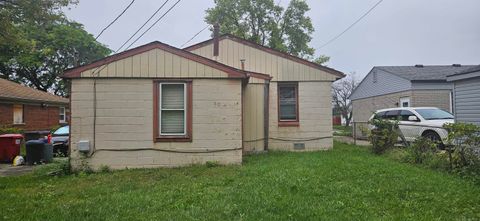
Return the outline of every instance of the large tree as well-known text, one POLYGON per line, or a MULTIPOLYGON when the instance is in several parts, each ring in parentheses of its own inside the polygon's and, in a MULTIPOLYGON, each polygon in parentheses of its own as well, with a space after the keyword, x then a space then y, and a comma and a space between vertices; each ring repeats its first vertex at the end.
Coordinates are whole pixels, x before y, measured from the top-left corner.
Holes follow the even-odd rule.
POLYGON ((333 99, 332 100, 335 112, 340 113, 345 120, 346 126, 349 126, 352 118, 352 104, 349 98, 350 96, 358 85, 358 81, 355 78, 355 73, 350 73, 344 78, 333 83, 332 88, 332 95, 333 99))
POLYGON ((81 64, 87 63, 105 56, 111 52, 108 48, 97 42, 93 36, 84 30, 83 26, 66 18, 61 9, 77 2, 76 0, 0 0, 0 27, 2 31, 0 35, 0 78, 12 80, 40 90, 52 92, 59 95, 65 95, 66 86, 59 76, 68 68, 81 64))
MULTIPOLYGON (((212 24, 218 23, 220 26, 220 34, 229 33, 257 43, 266 46, 297 56, 315 61, 313 57, 315 50, 308 45, 312 38, 311 36, 314 30, 311 20, 306 14, 310 9, 307 3, 303 0, 291 0, 287 8, 284 8, 272 0, 215 0, 215 7, 207 9, 205 19, 207 23, 212 24)), ((320 62, 325 60, 316 60, 320 62)))

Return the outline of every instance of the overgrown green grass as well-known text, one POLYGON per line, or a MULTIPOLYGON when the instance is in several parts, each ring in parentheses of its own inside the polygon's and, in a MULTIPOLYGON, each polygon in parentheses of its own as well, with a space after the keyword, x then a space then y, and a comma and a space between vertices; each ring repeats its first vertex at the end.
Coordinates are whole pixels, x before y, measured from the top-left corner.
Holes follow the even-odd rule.
POLYGON ((468 181, 449 174, 400 163, 386 157, 372 155, 367 150, 346 144, 336 143, 334 149, 330 151, 306 153, 273 152, 245 157, 244 166, 209 167, 205 166, 196 166, 174 169, 139 169, 87 175, 75 175, 59 177, 40 176, 36 174, 19 177, 0 178, 0 219, 31 220, 373 220, 480 220, 480 187, 468 181))
POLYGON ((334 125, 333 127, 334 131, 334 135, 337 136, 352 136, 352 127, 350 126, 344 126, 338 125, 334 125))

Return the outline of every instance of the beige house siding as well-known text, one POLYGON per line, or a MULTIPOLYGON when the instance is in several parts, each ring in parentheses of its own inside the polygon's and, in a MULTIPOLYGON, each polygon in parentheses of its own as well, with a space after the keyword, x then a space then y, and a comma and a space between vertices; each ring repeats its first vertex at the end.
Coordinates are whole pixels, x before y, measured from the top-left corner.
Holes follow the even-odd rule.
POLYGON ((261 151, 265 150, 264 145, 264 140, 265 136, 264 131, 264 102, 265 84, 249 84, 245 86, 244 97, 244 114, 243 118, 244 126, 244 151, 247 152, 257 151, 261 151))
MULTIPOLYGON (((116 169, 122 168, 149 167, 170 167, 215 161, 226 164, 237 164, 242 162, 242 149, 209 153, 180 153, 150 150, 134 151, 102 151, 102 149, 119 149, 130 150, 140 148, 147 148, 194 152, 199 151, 229 149, 237 149, 242 147, 241 100, 241 81, 224 79, 196 79, 192 80, 193 88, 193 116, 192 129, 193 137, 192 142, 153 142, 153 92, 151 79, 97 79, 97 86, 96 152, 92 157, 85 160, 95 169, 102 165, 106 165, 116 169)), ((72 84, 72 95, 71 99, 72 111, 71 122, 72 164, 75 168, 81 164, 80 155, 76 148, 76 143, 80 140, 89 140, 92 147, 93 143, 93 79, 73 79, 72 84)))
POLYGON ((413 90, 412 93, 412 106, 417 107, 437 107, 446 111, 451 111, 452 102, 451 101, 451 90, 413 90))
POLYGON ((278 127, 278 119, 277 82, 272 82, 270 86, 270 101, 269 105, 270 109, 269 120, 270 124, 269 131, 270 138, 269 143, 269 149, 274 150, 293 150, 294 143, 304 143, 307 151, 328 149, 333 146, 332 135, 332 120, 331 97, 331 82, 299 82, 298 88, 299 98, 299 127, 278 127), (287 140, 303 140, 314 139, 310 141, 284 141, 287 140), (317 139, 315 138, 328 137, 324 139, 317 139))
POLYGON ((228 39, 222 39, 219 43, 219 57, 213 57, 213 44, 209 44, 191 51, 191 52, 202 56, 236 68, 241 69, 241 59, 245 59, 245 70, 267 74, 273 77, 272 81, 335 81, 336 76, 309 66, 266 52, 257 48, 240 43, 227 38, 228 39))
POLYGON ((97 77, 128 78, 161 78, 165 77, 174 78, 225 78, 229 76, 227 74, 217 69, 211 67, 159 49, 153 49, 148 51, 109 63, 100 67, 87 70, 81 73, 81 77, 92 77, 94 71, 97 77))
POLYGON ((412 91, 406 91, 384 95, 361 99, 352 101, 353 111, 353 120, 357 122, 365 122, 369 120, 369 119, 375 111, 381 109, 398 107, 398 103, 402 97, 410 97, 412 102, 412 91))

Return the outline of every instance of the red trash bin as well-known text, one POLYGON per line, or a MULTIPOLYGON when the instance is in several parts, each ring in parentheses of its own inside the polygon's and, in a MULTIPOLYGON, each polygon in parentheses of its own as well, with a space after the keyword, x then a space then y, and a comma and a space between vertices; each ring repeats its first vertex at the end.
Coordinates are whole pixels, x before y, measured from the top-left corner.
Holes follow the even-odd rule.
POLYGON ((23 138, 23 135, 19 134, 3 134, 5 135, 0 135, 0 161, 9 162, 13 161, 13 160, 16 156, 20 155, 20 149, 23 138))

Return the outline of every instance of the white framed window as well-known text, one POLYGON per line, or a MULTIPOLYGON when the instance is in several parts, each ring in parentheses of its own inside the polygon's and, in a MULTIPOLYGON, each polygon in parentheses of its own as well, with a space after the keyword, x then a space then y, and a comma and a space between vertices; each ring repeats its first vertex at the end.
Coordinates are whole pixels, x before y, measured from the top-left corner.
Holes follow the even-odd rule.
POLYGON ((24 122, 24 105, 18 104, 14 104, 13 107, 13 124, 23 124, 24 122))
POLYGON ((402 107, 410 107, 410 97, 404 97, 400 98, 399 106, 402 107))
POLYGON ((159 120, 159 136, 183 136, 187 135, 187 98, 187 83, 163 82, 159 84, 159 112, 158 116, 159 120))
POLYGON ((65 123, 66 121, 66 111, 65 107, 59 107, 59 123, 65 123))

